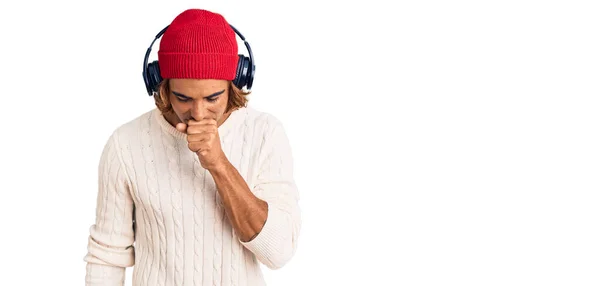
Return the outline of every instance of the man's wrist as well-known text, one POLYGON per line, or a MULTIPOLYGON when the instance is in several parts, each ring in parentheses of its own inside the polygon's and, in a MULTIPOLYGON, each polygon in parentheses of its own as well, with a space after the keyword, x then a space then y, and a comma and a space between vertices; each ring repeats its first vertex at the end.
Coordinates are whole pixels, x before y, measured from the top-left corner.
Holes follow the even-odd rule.
POLYGON ((224 157, 215 164, 215 165, 207 170, 213 174, 222 174, 226 172, 230 164, 230 163, 226 156, 222 156, 224 157))

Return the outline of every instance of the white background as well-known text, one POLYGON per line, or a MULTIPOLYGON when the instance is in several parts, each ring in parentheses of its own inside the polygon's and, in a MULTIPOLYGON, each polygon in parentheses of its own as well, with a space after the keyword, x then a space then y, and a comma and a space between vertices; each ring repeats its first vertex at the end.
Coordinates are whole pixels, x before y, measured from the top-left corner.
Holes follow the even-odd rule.
MULTIPOLYGON (((143 56, 154 35, 186 8, 204 8, 221 13, 250 40, 258 67, 250 105, 281 118, 292 143, 303 214, 303 226, 298 254, 281 270, 264 272, 270 285, 600 285, 600 39, 600 9, 591 1, 298 1, 212 1, 3 1, 0 8, 1 137, 0 208, 0 285, 84 285, 87 234, 95 214, 97 164, 104 143, 114 129, 153 107, 153 101, 146 95, 141 74, 143 56)), ((156 59, 157 41, 150 60, 156 59)))

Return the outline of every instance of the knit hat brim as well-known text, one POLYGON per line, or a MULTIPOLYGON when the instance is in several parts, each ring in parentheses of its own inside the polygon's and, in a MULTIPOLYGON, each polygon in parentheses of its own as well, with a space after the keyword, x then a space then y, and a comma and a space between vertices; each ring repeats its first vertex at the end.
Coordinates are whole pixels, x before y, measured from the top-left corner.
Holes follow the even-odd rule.
POLYGON ((223 54, 204 54, 182 53, 168 53, 159 51, 158 55, 160 74, 163 79, 170 78, 183 78, 206 79, 215 79, 232 80, 235 78, 238 62, 239 55, 223 54))

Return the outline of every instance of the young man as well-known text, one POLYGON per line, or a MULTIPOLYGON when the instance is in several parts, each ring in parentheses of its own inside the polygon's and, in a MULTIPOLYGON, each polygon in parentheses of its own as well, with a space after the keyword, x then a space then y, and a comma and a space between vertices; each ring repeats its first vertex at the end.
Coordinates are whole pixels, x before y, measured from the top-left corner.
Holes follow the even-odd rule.
POLYGON ((290 145, 281 122, 272 115, 248 107, 245 93, 232 83, 237 72, 238 50, 234 31, 220 14, 198 9, 191 9, 183 12, 175 18, 162 37, 158 54, 162 81, 155 99, 156 108, 117 128, 107 141, 100 160, 96 220, 90 229, 87 254, 86 285, 124 285, 126 267, 133 266, 133 285, 265 285, 259 262, 272 269, 280 268, 292 258, 296 250, 301 223, 298 192, 293 176, 293 165, 290 145))

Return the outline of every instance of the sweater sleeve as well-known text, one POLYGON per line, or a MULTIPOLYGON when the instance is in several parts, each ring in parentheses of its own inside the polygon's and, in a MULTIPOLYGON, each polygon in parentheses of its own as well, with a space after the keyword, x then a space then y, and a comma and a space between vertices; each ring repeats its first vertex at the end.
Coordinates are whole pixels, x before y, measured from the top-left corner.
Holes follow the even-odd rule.
POLYGON ((267 220, 258 235, 248 242, 241 242, 245 247, 255 254, 258 260, 271 269, 277 269, 283 267, 293 256, 296 251, 301 223, 300 209, 298 204, 299 198, 298 190, 293 175, 293 160, 290 145, 284 129, 279 121, 275 119, 271 125, 272 129, 263 136, 263 145, 261 149, 257 181, 252 187, 254 194, 261 199, 267 202, 268 206, 267 220))
POLYGON ((125 268, 134 265, 134 255, 133 200, 130 194, 130 186, 122 160, 116 134, 113 134, 105 145, 100 160, 98 171, 98 187, 95 223, 90 227, 88 239, 87 254, 83 259, 87 263, 85 281, 85 286, 100 285, 124 286, 125 278, 125 268))

